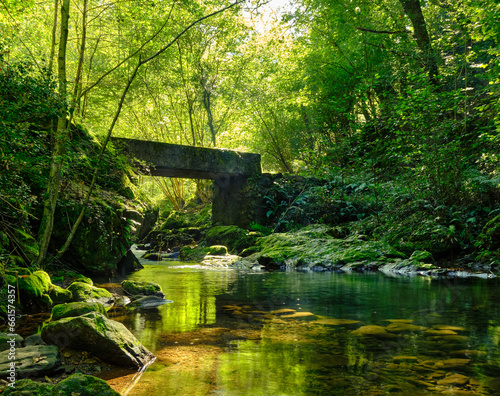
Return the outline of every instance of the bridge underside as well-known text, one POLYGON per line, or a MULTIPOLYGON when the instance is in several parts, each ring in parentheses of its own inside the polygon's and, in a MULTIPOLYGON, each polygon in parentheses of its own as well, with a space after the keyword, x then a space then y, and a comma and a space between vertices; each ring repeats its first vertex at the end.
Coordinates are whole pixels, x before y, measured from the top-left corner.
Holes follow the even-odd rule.
POLYGON ((261 174, 260 154, 236 152, 231 150, 196 147, 130 139, 112 138, 114 145, 126 155, 138 160, 138 168, 148 175, 166 177, 204 179, 214 179, 214 195, 212 209, 212 222, 227 225, 238 225, 246 228, 251 220, 247 218, 245 209, 247 205, 242 190, 246 183, 248 177, 261 174))

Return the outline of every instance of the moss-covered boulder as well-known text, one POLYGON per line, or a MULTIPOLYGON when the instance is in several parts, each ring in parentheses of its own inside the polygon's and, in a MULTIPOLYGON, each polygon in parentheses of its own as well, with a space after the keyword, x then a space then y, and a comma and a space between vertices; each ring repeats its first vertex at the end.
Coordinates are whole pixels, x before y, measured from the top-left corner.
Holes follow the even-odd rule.
POLYGON ((101 303, 97 302, 74 302, 70 303, 61 304, 57 305, 52 308, 52 314, 51 321, 56 321, 63 318, 67 317, 71 317, 80 316, 90 312, 97 312, 101 313, 105 316, 108 317, 105 307, 101 303))
POLYGON ((156 296, 163 297, 164 295, 162 291, 161 286, 156 283, 152 282, 142 282, 130 280, 126 280, 121 283, 122 288, 125 292, 131 295, 152 295, 156 296))
POLYGON ((73 297, 72 292, 57 285, 51 285, 51 288, 49 289, 48 294, 54 304, 62 304, 71 301, 73 297))
POLYGON ((24 395, 43 396, 51 396, 55 395, 52 393, 54 385, 49 384, 36 382, 30 379, 22 379, 15 382, 15 387, 7 387, 1 392, 2 396, 20 396, 24 395))
MULTIPOLYGON (((52 286, 50 276, 44 271, 39 270, 32 273, 33 274, 22 275, 18 274, 17 278, 17 282, 19 286, 20 302, 25 306, 33 304, 44 305, 51 302, 47 293, 52 286)), ((12 275, 12 272, 8 272, 6 279, 9 284, 16 285, 16 276, 12 275)))
POLYGON ((86 396, 119 396, 120 394, 112 389, 104 380, 89 375, 79 374, 74 374, 55 385, 44 383, 36 382, 30 379, 23 379, 15 382, 15 388, 7 387, 2 393, 3 396, 19 396, 23 395, 42 396, 69 396, 73 395, 86 396))
POLYGON ((213 245, 209 247, 208 254, 211 255, 226 255, 228 254, 228 250, 226 246, 220 245, 213 245))
POLYGON ((401 258, 405 256, 386 243, 378 241, 368 241, 356 234, 344 239, 331 238, 330 233, 330 227, 323 225, 310 225, 296 232, 276 233, 259 239, 257 243, 261 251, 248 257, 267 267, 288 267, 292 268, 301 267, 309 268, 317 266, 338 268, 343 267, 350 270, 356 270, 357 267, 374 269, 386 263, 388 259, 401 258))
POLYGON ((125 367, 141 368, 153 359, 154 355, 142 345, 128 329, 123 324, 107 318, 102 314, 98 312, 91 312, 84 315, 75 317, 67 317, 54 322, 51 322, 44 326, 41 333, 43 339, 46 343, 56 345, 60 348, 67 348, 86 351, 90 352, 104 361, 125 367))
POLYGON ((104 380, 89 375, 79 374, 75 374, 71 376, 55 385, 52 391, 52 396, 64 396, 68 395, 89 396, 119 396, 120 394, 112 389, 104 380))
POLYGON ((221 245, 226 246, 231 253, 238 254, 243 250, 255 244, 257 239, 261 234, 254 232, 250 232, 237 226, 214 226, 207 231, 205 238, 208 245, 221 245))
POLYGON ((210 249, 206 246, 202 245, 197 245, 199 246, 185 246, 181 248, 179 255, 180 260, 185 261, 202 261, 204 257, 208 254, 209 250, 210 249))
POLYGON ((73 282, 67 289, 72 293, 73 297, 73 302, 90 301, 98 301, 102 302, 111 299, 113 296, 108 290, 90 285, 86 283, 80 282, 73 282))

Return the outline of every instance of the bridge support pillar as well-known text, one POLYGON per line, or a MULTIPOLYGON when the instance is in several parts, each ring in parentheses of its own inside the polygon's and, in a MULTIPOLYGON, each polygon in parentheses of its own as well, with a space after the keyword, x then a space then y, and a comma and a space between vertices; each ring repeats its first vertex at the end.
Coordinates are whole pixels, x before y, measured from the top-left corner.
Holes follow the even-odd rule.
POLYGON ((245 196, 243 191, 247 181, 247 177, 243 176, 228 176, 220 178, 214 179, 214 194, 212 206, 212 222, 224 225, 236 225, 245 228, 249 226, 250 222, 248 211, 249 206, 245 201, 245 196))

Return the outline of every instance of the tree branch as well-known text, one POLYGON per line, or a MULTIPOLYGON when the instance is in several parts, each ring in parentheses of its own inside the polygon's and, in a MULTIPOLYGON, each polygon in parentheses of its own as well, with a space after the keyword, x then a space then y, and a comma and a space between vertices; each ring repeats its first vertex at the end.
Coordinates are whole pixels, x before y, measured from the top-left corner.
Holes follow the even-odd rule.
POLYGON ((400 31, 381 31, 357 27, 356 29, 361 31, 366 32, 378 34, 409 34, 410 32, 406 30, 400 31))

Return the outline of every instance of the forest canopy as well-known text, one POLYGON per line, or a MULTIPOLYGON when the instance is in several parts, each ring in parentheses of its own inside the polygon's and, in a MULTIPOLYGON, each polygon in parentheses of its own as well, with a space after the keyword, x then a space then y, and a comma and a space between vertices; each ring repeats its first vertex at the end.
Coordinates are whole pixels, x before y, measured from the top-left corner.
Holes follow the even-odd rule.
MULTIPOLYGON (((89 0, 3 0, 0 5, 0 70, 2 81, 2 126, 0 166, 11 173, 0 193, 1 201, 22 211, 36 200, 27 185, 11 182, 25 172, 47 173, 44 184, 47 190, 43 197, 44 212, 38 233, 42 254, 47 248, 52 225, 44 220, 53 217, 60 183, 70 161, 64 154, 72 141, 71 125, 81 125, 105 147, 111 135, 198 146, 217 147, 261 153, 265 171, 311 175, 327 179, 358 177, 418 198, 429 200, 434 205, 471 205, 490 214, 499 201, 499 70, 500 6, 496 1, 448 0, 295 0, 287 3, 251 1, 89 0), (14 107, 7 99, 17 91, 21 98, 14 107), (28 151, 41 154, 23 162, 19 161, 28 151)), ((176 207, 183 206, 183 182, 168 181, 162 188, 176 207)), ((201 199, 206 188, 200 181, 196 187, 201 199)))

